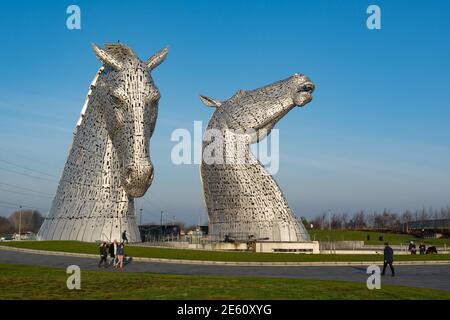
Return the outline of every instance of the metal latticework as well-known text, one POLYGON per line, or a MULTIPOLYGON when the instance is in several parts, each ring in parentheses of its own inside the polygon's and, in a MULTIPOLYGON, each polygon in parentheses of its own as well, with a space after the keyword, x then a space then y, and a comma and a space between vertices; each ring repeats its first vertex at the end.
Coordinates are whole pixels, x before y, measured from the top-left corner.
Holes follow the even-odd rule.
POLYGON ((272 241, 286 241, 293 242, 310 240, 305 228, 296 218, 277 184, 259 161, 255 158, 250 149, 250 145, 259 141, 268 135, 277 122, 296 106, 302 106, 311 101, 314 85, 306 76, 296 74, 289 78, 252 91, 239 91, 227 101, 221 101, 203 96, 201 100, 206 106, 215 107, 215 111, 208 125, 203 144, 203 161, 201 167, 201 175, 206 207, 208 212, 210 233, 216 240, 233 237, 243 240, 250 237, 272 241), (212 131, 221 133, 212 140, 210 136, 212 131), (220 144, 222 148, 214 148, 220 144), (212 156, 207 158, 210 151, 212 156), (217 149, 220 153, 218 158, 217 149))
POLYGON ((167 53, 167 49, 160 51, 144 62, 139 59, 130 48, 121 44, 111 44, 102 49, 94 45, 93 49, 103 65, 92 83, 78 123, 68 157, 51 209, 38 234, 38 238, 53 240, 108 241, 121 240, 122 231, 126 231, 130 242, 141 241, 135 218, 134 198, 143 196, 151 184, 153 177, 153 167, 149 155, 149 141, 154 131, 160 94, 151 77, 150 71, 163 61, 167 53))

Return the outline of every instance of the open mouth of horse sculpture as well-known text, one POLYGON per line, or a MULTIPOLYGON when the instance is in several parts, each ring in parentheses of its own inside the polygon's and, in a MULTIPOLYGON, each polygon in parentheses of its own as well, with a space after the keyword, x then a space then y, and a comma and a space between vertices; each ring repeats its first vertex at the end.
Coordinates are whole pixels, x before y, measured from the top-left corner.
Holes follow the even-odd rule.
POLYGON ((314 91, 315 87, 313 83, 311 82, 306 82, 302 85, 301 85, 297 92, 295 93, 294 94, 293 100, 297 106, 302 107, 304 106, 312 100, 312 92, 314 91))

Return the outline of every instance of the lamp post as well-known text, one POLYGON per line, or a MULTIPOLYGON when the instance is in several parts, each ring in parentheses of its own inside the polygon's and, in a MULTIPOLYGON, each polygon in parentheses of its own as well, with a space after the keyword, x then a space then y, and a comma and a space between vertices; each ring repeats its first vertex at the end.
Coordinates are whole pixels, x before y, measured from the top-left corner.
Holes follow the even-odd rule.
POLYGON ((22 206, 19 206, 19 231, 18 229, 19 235, 19 240, 21 240, 21 228, 22 212, 22 206))
POLYGON ((163 232, 163 210, 161 210, 160 220, 161 236, 162 238, 163 232))
POLYGON ((331 210, 328 210, 328 214, 329 226, 329 230, 331 230, 331 210))
POLYGON ((142 210, 144 209, 140 208, 140 225, 142 225, 142 210))

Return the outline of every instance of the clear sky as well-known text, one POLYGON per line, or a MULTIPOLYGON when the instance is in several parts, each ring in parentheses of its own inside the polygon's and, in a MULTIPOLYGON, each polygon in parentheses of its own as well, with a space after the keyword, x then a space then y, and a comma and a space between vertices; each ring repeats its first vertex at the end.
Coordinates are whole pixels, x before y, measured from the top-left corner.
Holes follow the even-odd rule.
POLYGON ((277 126, 280 130, 280 171, 274 176, 297 215, 310 217, 328 210, 352 213, 358 209, 397 210, 447 206, 450 200, 450 1, 229 1, 3 1, 0 7, 0 184, 0 215, 7 215, 20 204, 39 208, 44 214, 48 210, 65 162, 73 131, 90 83, 100 64, 90 47, 91 41, 100 44, 120 41, 130 46, 143 60, 164 46, 170 45, 169 57, 152 75, 162 94, 156 131, 151 141, 151 155, 155 170, 155 179, 144 200, 137 200, 138 207, 144 207, 144 222, 159 221, 159 210, 164 210, 166 219, 182 219, 190 223, 206 218, 197 165, 174 166, 170 159, 170 152, 175 143, 170 141, 171 132, 177 128, 193 129, 193 120, 208 121, 213 110, 202 106, 198 98, 199 93, 224 100, 240 89, 253 89, 287 77, 296 72, 308 75, 316 85, 313 101, 304 108, 292 110, 277 126), (382 13, 382 30, 368 30, 366 9, 370 3, 379 5, 382 13), (68 30, 66 9, 71 3, 81 7, 81 30, 68 30), (33 190, 18 189, 9 185, 33 190))

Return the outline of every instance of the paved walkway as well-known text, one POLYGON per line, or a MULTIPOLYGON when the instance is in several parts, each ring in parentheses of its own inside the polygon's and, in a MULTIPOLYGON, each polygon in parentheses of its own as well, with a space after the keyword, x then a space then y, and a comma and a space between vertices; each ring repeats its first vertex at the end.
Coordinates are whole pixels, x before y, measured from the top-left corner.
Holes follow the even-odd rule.
MULTIPOLYGON (((301 266, 239 266, 205 265, 184 264, 153 262, 133 261, 125 267, 124 272, 148 272, 166 274, 209 275, 255 276, 312 279, 366 282, 367 276, 365 266, 323 266, 319 267, 301 266)), ((387 276, 382 278, 382 284, 389 284, 446 290, 450 291, 450 265, 437 265, 407 266, 396 266, 397 277, 391 277, 388 269, 387 276)), ((82 270, 99 270, 97 266, 97 259, 89 257, 62 256, 3 250, 0 249, 0 264, 18 264, 64 268, 72 264, 79 265, 82 270)), ((103 272, 121 272, 111 268, 107 269, 101 269, 103 272)))

